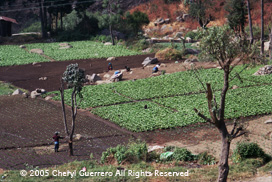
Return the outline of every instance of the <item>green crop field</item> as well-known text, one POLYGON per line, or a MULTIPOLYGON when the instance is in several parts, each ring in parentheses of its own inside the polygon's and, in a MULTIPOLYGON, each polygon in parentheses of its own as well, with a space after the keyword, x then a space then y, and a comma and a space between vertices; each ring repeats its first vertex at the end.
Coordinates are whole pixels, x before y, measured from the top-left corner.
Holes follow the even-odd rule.
MULTIPOLYGON (((50 57, 57 61, 61 61, 79 59, 102 58, 125 56, 136 55, 140 54, 140 52, 133 51, 127 49, 121 45, 117 45, 113 46, 110 45, 106 46, 101 43, 89 41, 77 41, 75 42, 68 42, 74 47, 69 49, 60 49, 59 43, 43 43, 29 44, 25 44, 28 50, 35 49, 42 49, 45 55, 50 57)), ((16 45, 2 45, 0 48, 0 66, 20 65, 27 64, 35 62, 49 62, 50 60, 40 55, 34 53, 30 53, 16 45)))
MULTIPOLYGON (((140 100, 181 95, 192 93, 199 93, 205 91, 203 87, 197 79, 195 75, 192 71, 188 71, 184 72, 179 72, 167 75, 165 75, 132 81, 128 81, 92 86, 85 86, 82 93, 84 98, 81 107, 84 108, 102 106, 116 104, 133 100, 140 100)), ((245 69, 240 75, 242 81, 236 78, 230 83, 230 87, 236 85, 239 87, 245 87, 255 85, 260 85, 272 83, 272 75, 264 76, 253 76, 252 74, 258 70, 260 66, 255 68, 245 69)), ((223 71, 218 69, 200 69, 198 75, 199 79, 204 83, 211 83, 213 90, 219 90, 222 88, 223 80, 223 71)), ((244 66, 237 66, 233 72, 232 76, 244 69, 244 66)), ((69 94, 71 94, 71 90, 66 90, 66 98, 69 98, 69 94)), ((55 97, 54 100, 60 100, 60 97, 55 97)))
POLYGON ((28 52, 16 45, 1 45, 0 48, 0 66, 4 66, 17 65, 27 64, 35 62, 43 62, 50 61, 45 58, 37 54, 28 52))
MULTIPOLYGON (((196 108, 198 109, 207 116, 208 116, 207 102, 205 94, 194 94, 192 95, 171 97, 165 98, 153 99, 152 102, 145 101, 101 107, 93 109, 92 112, 97 115, 103 118, 114 122, 119 125, 128 129, 129 130, 138 132, 152 130, 162 128, 168 128, 180 126, 185 126, 194 123, 205 121, 196 115, 193 109, 196 108), (143 108, 147 104, 147 109, 143 108)), ((234 118, 271 113, 272 111, 272 88, 271 84, 266 86, 253 87, 245 88, 241 88, 229 91, 227 95, 226 106, 226 110, 225 114, 226 118, 234 118)), ((216 97, 219 101, 220 92, 216 92, 216 97)))
POLYGON ((121 45, 114 45, 116 46, 109 45, 105 45, 102 43, 95 42, 89 41, 77 41, 75 42, 69 42, 69 44, 73 46, 73 48, 67 49, 58 49, 60 48, 59 43, 51 43, 43 44, 39 43, 37 44, 30 44, 26 45, 29 50, 32 49, 42 49, 44 52, 44 54, 58 61, 70 60, 79 59, 102 58, 112 57, 112 56, 116 57, 123 56, 137 55, 141 53, 140 52, 132 51, 127 49, 121 45))
MULTIPOLYGON (((103 118, 113 122, 132 131, 143 131, 152 130, 160 128, 169 128, 179 126, 185 126, 190 124, 204 121, 194 113, 193 108, 197 108, 207 115, 207 104, 206 97, 204 93, 204 89, 192 71, 186 71, 144 79, 133 81, 128 81, 92 86, 88 86, 84 87, 82 93, 84 98, 80 108, 92 108, 91 112, 103 118), (146 104, 147 109, 143 108, 146 104)), ((231 89, 228 91, 226 105, 226 117, 231 119, 243 116, 249 116, 263 114, 272 113, 272 84, 272 75, 262 76, 253 76, 252 74, 258 70, 261 66, 244 69, 246 66, 237 66, 233 72, 231 78, 239 73, 241 79, 235 77, 229 86, 237 85, 239 89, 231 89)), ((219 103, 220 90, 223 84, 223 71, 218 69, 200 69, 197 74, 199 79, 204 83, 209 82, 211 84, 219 103)), ((65 97, 68 103, 71 90, 65 90, 65 97)), ((60 96, 53 98, 60 101, 60 96)))

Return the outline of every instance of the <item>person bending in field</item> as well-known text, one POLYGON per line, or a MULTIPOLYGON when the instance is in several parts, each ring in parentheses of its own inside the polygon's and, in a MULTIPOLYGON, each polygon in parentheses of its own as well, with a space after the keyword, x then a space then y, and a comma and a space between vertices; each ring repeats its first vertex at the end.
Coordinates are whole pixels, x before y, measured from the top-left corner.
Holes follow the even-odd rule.
POLYGON ((55 134, 52 138, 54 139, 55 148, 55 152, 60 152, 58 151, 59 147, 59 139, 63 139, 65 137, 60 137, 58 132, 55 132, 55 134))
POLYGON ((155 73, 159 71, 159 69, 158 69, 160 66, 160 64, 158 64, 152 69, 152 73, 155 73))

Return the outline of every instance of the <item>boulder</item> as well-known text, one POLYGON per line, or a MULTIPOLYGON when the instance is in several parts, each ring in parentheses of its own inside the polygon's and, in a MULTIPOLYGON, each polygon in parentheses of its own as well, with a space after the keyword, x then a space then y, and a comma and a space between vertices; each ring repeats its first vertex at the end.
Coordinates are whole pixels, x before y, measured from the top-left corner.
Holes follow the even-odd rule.
POLYGON ((179 17, 176 17, 176 21, 179 22, 183 22, 184 21, 182 17, 181 16, 177 16, 179 17))
POLYGON ((151 48, 148 48, 141 51, 144 53, 149 53, 151 50, 151 48))
POLYGON ((146 57, 148 58, 144 58, 146 59, 142 62, 142 64, 144 67, 150 64, 154 64, 158 63, 158 59, 156 58, 146 57))
POLYGON ((272 119, 268 119, 270 120, 267 120, 263 123, 268 124, 272 123, 272 119))
POLYGON ((165 23, 165 20, 162 18, 158 18, 154 23, 155 26, 160 25, 165 23))
POLYGON ((23 45, 18 46, 23 49, 26 48, 26 47, 27 46, 23 45))
POLYGON ((236 89, 239 88, 237 85, 233 85, 232 89, 236 89))
POLYGON ((41 95, 46 93, 47 92, 43 89, 41 89, 37 88, 37 89, 31 92, 31 95, 30 93, 31 98, 35 98, 41 95))
POLYGON ((39 80, 45 81, 46 79, 47 81, 47 77, 40 77, 39 80))
POLYGON ((50 96, 46 96, 45 99, 47 101, 52 99, 54 97, 50 96))
POLYGON ((192 39, 190 37, 186 37, 186 39, 185 39, 187 43, 192 43, 192 39))
POLYGON ((177 32, 175 35, 175 37, 179 38, 183 36, 184 33, 182 32, 177 32))
POLYGON ((261 68, 256 72, 253 74, 256 76, 264 75, 268 75, 272 73, 272 65, 267 65, 261 68))
POLYGON ((86 75, 86 80, 88 80, 88 82, 93 83, 94 83, 98 80, 102 80, 101 79, 98 75, 94 73, 95 74, 90 75, 86 75))
POLYGON ((148 146, 148 152, 151 152, 155 150, 162 149, 165 147, 163 146, 156 145, 154 146, 148 146))
POLYGON ((195 49, 187 48, 189 49, 185 49, 185 53, 186 55, 189 54, 193 54, 193 55, 201 53, 200 52, 200 51, 195 49))
POLYGON ((106 74, 102 77, 107 78, 109 78, 112 77, 108 74, 106 74))
POLYGON ((104 45, 112 45, 112 43, 111 42, 108 42, 104 43, 104 45))
POLYGON ((266 42, 264 44, 264 51, 269 51, 269 47, 270 41, 266 42))
POLYGON ((189 17, 189 14, 183 14, 182 18, 185 22, 189 17))
POLYGON ((116 60, 116 57, 111 57, 107 58, 107 61, 112 61, 116 60))
POLYGON ((58 48, 61 49, 69 49, 74 47, 70 45, 66 46, 65 46, 58 48))
POLYGON ((80 134, 76 134, 74 137, 74 139, 78 141, 82 139, 82 135, 80 134))
POLYGON ((166 25, 167 24, 170 23, 170 19, 168 18, 166 19, 165 20, 166 25))
POLYGON ((71 46, 69 43, 60 43, 59 46, 62 47, 71 46))
POLYGON ((98 85, 102 84, 111 83, 111 81, 107 80, 99 80, 95 83, 98 85))
POLYGON ((18 89, 17 89, 11 94, 14 95, 23 95, 24 93, 22 90, 18 89))
POLYGON ((41 49, 32 49, 31 48, 30 53, 34 53, 42 55, 44 54, 44 51, 41 49))

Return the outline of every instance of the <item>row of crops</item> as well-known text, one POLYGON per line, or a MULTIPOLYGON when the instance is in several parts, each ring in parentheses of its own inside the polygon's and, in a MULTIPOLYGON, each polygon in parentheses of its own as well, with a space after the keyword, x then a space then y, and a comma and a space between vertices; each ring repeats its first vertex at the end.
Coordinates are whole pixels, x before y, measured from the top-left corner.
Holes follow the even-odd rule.
MULTIPOLYGON (((88 86, 84 87, 82 93, 84 97, 81 107, 85 108, 117 104, 134 100, 140 100, 181 95, 192 93, 199 93, 205 91, 203 87, 197 79, 195 74, 191 71, 187 71, 185 72, 179 72, 167 75, 165 75, 132 81, 127 81, 108 84, 92 86, 88 86)), ((244 66, 237 66, 233 72, 231 77, 235 76, 235 75, 243 70, 239 77, 239 80, 237 76, 230 84, 230 87, 236 85, 239 87, 245 87, 255 85, 261 85, 269 83, 272 83, 272 75, 268 76, 253 76, 252 74, 258 70, 260 66, 258 67, 248 69, 244 69, 244 66)), ((223 71, 218 69, 203 69, 198 71, 197 76, 203 83, 211 83, 213 90, 219 90, 222 88, 223 80, 223 71)), ((70 90, 66 90, 66 98, 69 99, 70 90)), ((60 100, 60 97, 56 97, 55 100, 60 100)))
MULTIPOLYGON (((168 128, 180 126, 185 126, 194 123, 205 122, 194 113, 193 108, 197 108, 206 115, 208 116, 206 96, 203 92, 204 90, 198 79, 205 83, 207 82, 211 83, 218 102, 220 98, 220 90, 223 84, 223 71, 218 69, 204 69, 195 74, 190 71, 182 72, 139 80, 133 81, 127 81, 115 83, 93 86, 88 86, 84 87, 82 93, 84 98, 81 105, 82 108, 88 108, 93 107, 91 112, 103 118, 113 122, 132 131, 143 131, 152 130, 160 128, 168 128)), ((233 89, 228 91, 226 103, 226 118, 237 118, 243 116, 249 116, 263 114, 272 113, 272 89, 271 85, 272 81, 272 75, 262 76, 253 76, 252 74, 258 70, 261 66, 245 69, 245 66, 237 66, 233 72, 231 78, 237 73, 241 73, 233 79, 230 85, 237 85, 239 89, 233 89)), ((67 103, 69 100, 70 90, 66 90, 67 103)), ((55 97, 56 101, 61 99, 59 97, 55 97)))
MULTIPOLYGON (((101 43, 89 41, 77 41, 75 42, 68 42, 74 47, 69 49, 60 49, 59 43, 45 43, 27 44, 25 45, 28 50, 35 49, 42 49, 44 52, 44 54, 55 60, 60 61, 79 59, 101 58, 105 58, 115 56, 115 57, 124 56, 137 55, 141 53, 127 49, 121 45, 112 46, 110 45, 105 45, 101 43)), ((27 64, 35 62, 46 62, 50 61, 42 56, 34 53, 30 53, 16 45, 4 45, 0 47, 0 66, 20 65, 27 64)))
MULTIPOLYGON (((193 109, 196 108, 198 109, 207 116, 209 116, 207 107, 206 94, 194 94, 192 95, 153 99, 152 102, 145 101, 108 106, 96 108, 92 110, 93 113, 105 119, 107 119, 129 130, 138 132, 152 130, 162 128, 168 128, 180 126, 184 126, 195 123, 204 121, 196 115, 193 109), (147 109, 144 108, 146 104, 147 109)), ((272 89, 271 85, 257 87, 241 88, 229 91, 227 95, 226 108, 225 114, 226 118, 237 118, 243 116, 248 116, 271 113, 272 111, 272 89)), ((220 96, 220 92, 216 92, 216 97, 219 101, 220 96)))

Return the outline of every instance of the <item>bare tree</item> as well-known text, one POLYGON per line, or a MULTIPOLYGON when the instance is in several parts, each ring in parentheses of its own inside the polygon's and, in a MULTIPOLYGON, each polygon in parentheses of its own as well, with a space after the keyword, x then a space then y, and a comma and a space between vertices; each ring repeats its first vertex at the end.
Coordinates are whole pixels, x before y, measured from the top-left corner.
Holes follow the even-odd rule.
POLYGON ((83 86, 83 84, 85 81, 85 72, 81 69, 78 68, 78 64, 70 64, 69 66, 68 64, 66 71, 65 71, 61 80, 61 86, 60 90, 62 107, 63 114, 63 118, 65 131, 69 140, 69 155, 73 157, 73 137, 75 128, 75 124, 77 113, 78 106, 80 102, 80 100, 78 103, 77 97, 79 96, 80 99, 82 99, 81 91, 83 86), (67 122, 65 106, 64 97, 64 82, 66 82, 68 87, 72 89, 71 98, 71 106, 72 120, 71 124, 70 133, 67 126, 67 122))
POLYGON ((194 111, 202 118, 207 122, 212 124, 217 127, 220 133, 221 137, 222 144, 221 153, 219 164, 219 168, 218 181, 223 182, 227 181, 227 177, 229 172, 229 167, 228 162, 230 146, 232 140, 236 138, 245 134, 244 128, 235 121, 233 124, 233 129, 229 132, 226 126, 225 119, 225 108, 227 92, 229 88, 230 81, 234 79, 238 74, 234 77, 230 78, 230 74, 234 67, 245 58, 249 50, 249 46, 243 46, 246 42, 243 38, 235 37, 235 33, 228 27, 212 27, 202 33, 201 38, 202 36, 201 42, 202 54, 208 56, 212 59, 217 61, 224 72, 224 78, 223 87, 221 93, 220 104, 218 104, 212 90, 211 84, 207 83, 206 85, 207 97, 209 113, 209 118, 195 108, 194 111))

